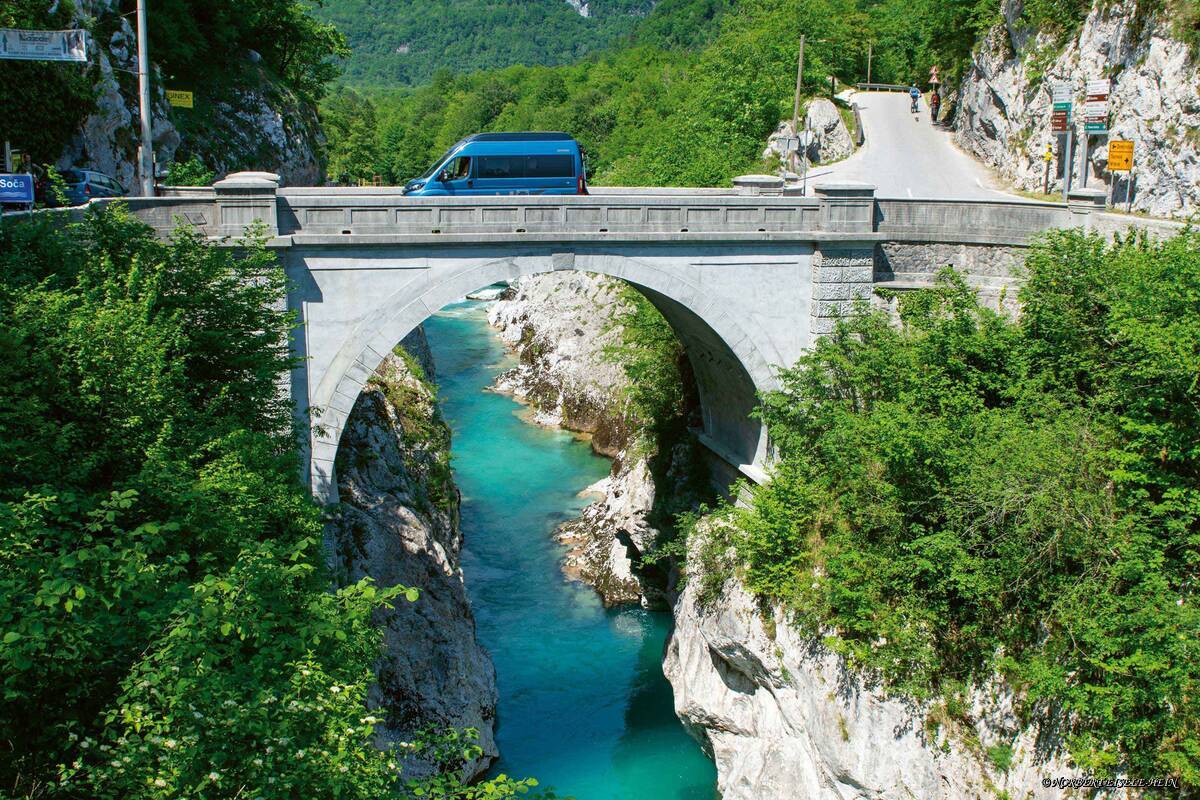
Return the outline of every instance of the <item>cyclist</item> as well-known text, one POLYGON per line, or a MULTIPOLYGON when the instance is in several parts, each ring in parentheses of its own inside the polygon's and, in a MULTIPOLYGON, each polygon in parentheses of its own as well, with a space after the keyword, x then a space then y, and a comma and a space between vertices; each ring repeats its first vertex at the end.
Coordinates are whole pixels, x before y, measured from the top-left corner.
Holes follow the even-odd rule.
POLYGON ((935 124, 937 124, 941 101, 939 93, 935 89, 932 93, 929 101, 931 116, 931 121, 935 124))
POLYGON ((920 96, 920 92, 916 85, 914 84, 910 86, 909 93, 911 100, 911 113, 918 114, 918 101, 920 96))

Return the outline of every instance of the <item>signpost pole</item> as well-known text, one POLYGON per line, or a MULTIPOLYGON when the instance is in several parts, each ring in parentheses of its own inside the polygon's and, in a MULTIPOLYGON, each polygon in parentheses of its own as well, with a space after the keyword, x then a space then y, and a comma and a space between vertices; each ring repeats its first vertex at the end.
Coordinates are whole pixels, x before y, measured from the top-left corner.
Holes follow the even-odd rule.
POLYGON ((1062 192, 1065 203, 1068 199, 1071 167, 1073 161, 1072 144, 1072 125, 1068 125, 1066 132, 1064 144, 1065 148, 1062 159, 1062 192))
POLYGON ((10 174, 13 170, 12 157, 12 151, 10 141, 6 139, 4 143, 4 171, 10 174))
POLYGON ((142 196, 152 196, 154 192, 154 180, 152 162, 153 153, 151 127, 147 22, 146 17, 146 0, 137 0, 138 62, 139 96, 139 105, 141 149, 139 157, 139 179, 142 196))
MULTIPOLYGON (((798 137, 799 133, 798 123, 802 86, 802 78, 806 35, 802 34, 800 42, 796 83, 794 99, 794 106, 792 122, 792 130, 794 135, 798 137)), ((790 171, 795 174, 797 152, 794 151, 790 158, 790 171)))
POLYGON ((873 51, 873 43, 869 42, 868 47, 867 83, 869 85, 871 82, 871 75, 873 51))
POLYGON ((1087 184, 1088 160, 1088 155, 1090 140, 1090 134, 1086 131, 1086 127, 1083 135, 1080 171, 1080 186, 1085 189, 1087 184))
POLYGON ((1133 157, 1131 153, 1130 166, 1127 176, 1126 193, 1127 213, 1131 213, 1132 203, 1132 193, 1134 177, 1134 168, 1133 157))

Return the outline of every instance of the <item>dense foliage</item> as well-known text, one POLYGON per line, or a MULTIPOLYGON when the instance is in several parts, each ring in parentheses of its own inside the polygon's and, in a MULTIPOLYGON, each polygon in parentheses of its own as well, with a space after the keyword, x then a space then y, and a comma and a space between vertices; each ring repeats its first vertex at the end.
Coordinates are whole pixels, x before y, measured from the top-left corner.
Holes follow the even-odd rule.
MULTIPOLYGON (((323 552, 320 513, 299 479, 290 403, 278 394, 278 379, 291 363, 286 344, 292 318, 283 308, 284 278, 274 255, 252 237, 241 257, 205 243, 187 228, 166 243, 118 209, 92 213, 80 227, 61 227, 51 217, 0 225, 0 428, 0 660, 0 796, 18 798, 379 798, 401 785, 393 754, 376 749, 365 699, 380 641, 368 618, 379 604, 417 600, 417 589, 375 586, 368 580, 333 591, 323 552)), ((506 797, 529 786, 503 778, 468 790, 451 777, 470 743, 454 733, 459 761, 445 749, 448 734, 433 734, 412 746, 443 753, 448 775, 408 790, 423 797, 506 797)))
POLYGON ((721 185, 740 172, 757 169, 763 142, 779 121, 791 116, 798 42, 806 34, 805 84, 807 93, 828 91, 830 75, 848 83, 866 78, 868 42, 874 42, 873 79, 925 83, 930 65, 941 64, 945 75, 954 73, 982 29, 995 20, 997 0, 914 0, 741 0, 733 5, 696 0, 660 6, 623 46, 570 65, 553 68, 518 66, 460 76, 438 72, 427 87, 401 92, 375 92, 363 97, 344 90, 321 109, 330 139, 331 176, 353 181, 378 176, 394 184, 420 174, 457 139, 480 130, 564 130, 576 136, 587 150, 596 182, 629 185, 721 185))
POLYGON ((563 64, 607 47, 626 34, 652 7, 650 0, 591 0, 588 19, 562 0, 342 0, 328 0, 318 13, 346 35, 352 53, 346 64, 348 80, 356 85, 396 86, 426 84, 437 69, 448 69, 460 72, 522 64, 563 64))
POLYGON ((1055 232, 1031 250, 1019 321, 984 309, 959 275, 947 270, 936 288, 900 298, 900 327, 866 306, 780 376, 783 389, 764 398, 761 412, 780 456, 772 482, 755 490, 750 508, 725 510, 734 525, 717 526, 703 559, 710 569, 730 543, 751 591, 792 609, 795 623, 903 693, 954 693, 998 670, 1018 692, 1023 712, 1062 731, 1077 762, 1105 773, 1124 768, 1137 777, 1171 775, 1193 784, 1200 780, 1200 615, 1196 595, 1200 552, 1200 234, 1190 230, 1163 244, 1132 238, 1112 244, 1079 232, 1055 232))

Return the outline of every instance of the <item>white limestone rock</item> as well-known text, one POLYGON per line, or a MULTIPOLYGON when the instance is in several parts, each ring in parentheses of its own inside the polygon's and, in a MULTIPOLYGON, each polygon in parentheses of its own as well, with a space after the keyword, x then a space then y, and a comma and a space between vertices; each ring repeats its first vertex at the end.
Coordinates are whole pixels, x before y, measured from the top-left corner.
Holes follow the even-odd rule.
POLYGON ((1071 792, 1041 786, 1043 778, 1080 775, 1054 747, 1054 733, 1022 728, 1012 709, 1012 697, 1000 686, 981 687, 972 693, 968 722, 951 721, 935 726, 930 721, 946 719, 933 704, 893 699, 847 668, 843 659, 791 629, 783 609, 762 610, 736 579, 725 581, 720 598, 707 607, 701 600, 699 575, 691 575, 675 606, 675 626, 665 654, 664 671, 673 688, 677 715, 715 760, 722 800, 968 800, 1004 796, 1026 800, 1058 800, 1071 792), (1011 744, 1014 755, 1007 771, 999 771, 987 754, 988 747, 1011 744))
POLYGON ((814 138, 808 153, 811 162, 828 163, 842 159, 850 155, 854 149, 853 140, 837 107, 832 101, 824 98, 815 98, 809 102, 806 112, 806 123, 814 138))
MULTIPOLYGON (((354 582, 369 574, 382 587, 398 584, 420 588, 420 597, 414 604, 400 599, 393 609, 377 610, 374 621, 384 630, 384 652, 376 666, 377 683, 369 690, 368 705, 386 719, 378 735, 380 746, 405 741, 425 726, 478 729, 483 754, 464 768, 466 779, 482 773, 498 755, 493 733, 497 695, 492 659, 475 639, 475 621, 464 587, 459 558, 462 544, 457 490, 440 464, 446 458, 450 435, 437 415, 434 395, 397 356, 387 357, 356 402, 341 441, 337 466, 341 512, 326 528, 336 576, 343 582, 354 582), (435 441, 421 441, 405 430, 442 430, 435 441)), ((405 340, 405 346, 430 377, 433 368, 421 328, 405 340)), ((416 777, 432 772, 434 765, 411 757, 403 763, 407 776, 416 777)))
MULTIPOLYGON (((1028 28, 1021 18, 1021 0, 1003 0, 1003 22, 995 27, 977 52, 960 88, 954 124, 958 143, 1022 189, 1040 191, 1043 185, 1046 146, 1055 142, 1049 127, 1051 84, 1070 83, 1078 111, 1083 102, 1085 81, 1114 75, 1110 98, 1110 137, 1135 141, 1135 185, 1132 209, 1160 216, 1188 217, 1200 210, 1200 69, 1184 43, 1170 37, 1171 19, 1166 11, 1148 16, 1140 26, 1135 0, 1095 3, 1077 34, 1060 49, 1049 35, 1028 28), (1050 53, 1041 76, 1037 67, 1050 53)), ((1088 186, 1111 190, 1111 175, 1105 172, 1106 146, 1094 147, 1089 160, 1088 186)), ((1060 190, 1061 162, 1055 160, 1051 170, 1051 191, 1060 190)), ((1120 178, 1116 198, 1124 200, 1125 178, 1120 178)), ((1081 154, 1075 156, 1076 172, 1081 154)))
MULTIPOLYGON (((800 129, 809 131, 810 143, 800 154, 811 163, 827 163, 847 158, 854 150, 853 139, 836 105, 830 100, 823 98, 813 98, 805 110, 805 121, 800 129)), ((777 162, 783 167, 787 158, 786 140, 796 135, 790 120, 780 122, 768 139, 761 156, 764 161, 777 162)))
POLYGON ((628 382, 622 367, 604 354, 606 350, 620 344, 620 333, 613 320, 623 307, 617 280, 570 270, 517 279, 503 296, 488 309, 488 321, 518 356, 519 364, 497 378, 496 387, 515 396, 538 411, 537 421, 590 435, 594 450, 613 457, 623 449, 628 435, 627 421, 622 410, 621 395, 628 382))

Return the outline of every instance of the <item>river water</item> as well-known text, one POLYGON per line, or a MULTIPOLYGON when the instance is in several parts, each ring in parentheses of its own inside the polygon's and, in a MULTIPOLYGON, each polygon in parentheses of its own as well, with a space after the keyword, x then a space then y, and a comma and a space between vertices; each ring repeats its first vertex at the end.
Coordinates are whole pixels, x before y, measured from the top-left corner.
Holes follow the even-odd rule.
POLYGON ((580 800, 712 800, 715 796, 715 769, 673 714, 671 690, 661 671, 661 655, 670 624, 669 615, 635 609, 605 610, 590 587, 565 579, 560 569, 563 547, 552 540, 554 527, 577 514, 587 501, 577 493, 608 473, 610 464, 568 433, 527 424, 519 416, 523 408, 509 398, 486 390, 496 375, 514 362, 485 320, 485 304, 468 301, 446 307, 425 323, 435 361, 442 409, 453 434, 452 454, 455 477, 462 492, 463 571, 478 625, 478 638, 494 657, 499 693, 497 738, 502 757, 492 772, 539 779, 540 786, 580 800))

